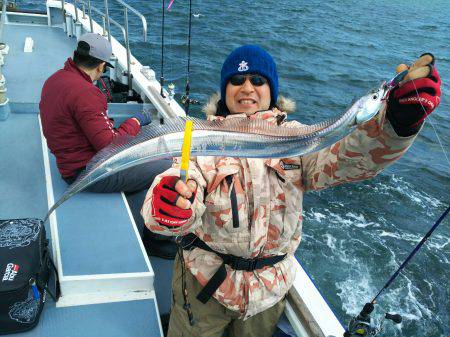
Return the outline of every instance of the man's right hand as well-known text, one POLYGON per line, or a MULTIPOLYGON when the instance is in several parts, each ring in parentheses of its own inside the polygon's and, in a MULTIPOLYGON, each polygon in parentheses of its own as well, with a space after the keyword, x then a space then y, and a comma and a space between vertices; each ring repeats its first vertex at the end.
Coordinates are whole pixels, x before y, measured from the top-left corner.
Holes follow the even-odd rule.
POLYGON ((185 225, 189 220, 193 213, 191 208, 195 197, 197 186, 196 182, 193 180, 188 180, 187 184, 182 181, 179 177, 173 176, 164 176, 157 186, 153 189, 152 208, 152 216, 159 224, 169 227, 179 227, 185 225))

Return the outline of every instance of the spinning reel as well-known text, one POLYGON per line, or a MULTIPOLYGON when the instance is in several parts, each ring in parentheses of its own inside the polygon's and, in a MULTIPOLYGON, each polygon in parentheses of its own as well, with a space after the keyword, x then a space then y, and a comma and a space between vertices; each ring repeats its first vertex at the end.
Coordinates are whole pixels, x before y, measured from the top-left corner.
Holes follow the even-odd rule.
POLYGON ((383 324, 386 319, 393 321, 396 324, 400 324, 402 321, 402 317, 398 314, 394 314, 386 313, 385 316, 378 327, 371 324, 371 320, 370 315, 374 309, 373 303, 366 303, 363 308, 361 312, 350 320, 348 327, 344 334, 344 337, 354 337, 375 336, 382 331, 383 324))

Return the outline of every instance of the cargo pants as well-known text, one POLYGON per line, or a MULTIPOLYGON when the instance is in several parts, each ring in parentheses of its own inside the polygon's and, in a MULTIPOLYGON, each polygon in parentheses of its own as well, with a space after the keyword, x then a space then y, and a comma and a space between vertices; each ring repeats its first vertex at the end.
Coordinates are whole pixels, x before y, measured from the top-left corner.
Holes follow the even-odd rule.
POLYGON ((181 269, 181 265, 178 255, 174 262, 172 286, 173 298, 168 333, 168 337, 259 337, 271 337, 275 330, 280 317, 284 310, 285 304, 285 298, 274 306, 244 321, 239 318, 239 313, 229 310, 219 303, 216 299, 212 298, 205 304, 202 303, 195 298, 202 288, 202 287, 191 273, 187 269, 186 274, 186 285, 190 304, 195 322, 193 327, 190 325, 186 310, 183 309, 184 301, 182 293, 181 269))

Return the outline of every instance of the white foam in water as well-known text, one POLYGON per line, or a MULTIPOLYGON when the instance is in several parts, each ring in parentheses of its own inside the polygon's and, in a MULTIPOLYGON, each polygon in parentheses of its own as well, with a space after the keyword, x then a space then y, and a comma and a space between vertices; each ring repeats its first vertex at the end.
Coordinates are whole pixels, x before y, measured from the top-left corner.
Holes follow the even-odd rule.
POLYGON ((379 234, 377 234, 381 237, 391 237, 400 240, 416 243, 418 243, 421 241, 422 237, 422 236, 407 233, 401 232, 403 233, 398 233, 388 232, 384 230, 380 230, 379 234))
MULTIPOLYGON (((305 221, 305 230, 309 233, 308 240, 313 250, 310 256, 325 256, 331 272, 334 276, 331 284, 318 285, 327 287, 329 294, 325 293, 330 299, 337 294, 336 304, 341 307, 340 317, 345 325, 350 317, 343 318, 343 313, 349 316, 359 313, 365 302, 372 299, 428 230, 427 223, 418 223, 419 218, 423 222, 433 222, 443 203, 422 191, 414 190, 414 186, 393 175, 386 183, 377 182, 366 185, 360 185, 358 192, 349 193, 340 191, 334 196, 332 189, 330 200, 323 204, 318 204, 304 213, 305 221), (360 206, 354 198, 355 193, 373 192, 375 200, 384 200, 381 204, 366 205, 360 206), (395 217, 395 207, 408 208, 417 219, 412 218, 395 217), (338 196, 339 202, 332 200, 338 196), (417 224, 410 222, 416 220, 417 224)), ((437 231, 429 240, 421 253, 433 259, 430 263, 430 270, 438 267, 441 275, 421 273, 424 268, 405 268, 388 290, 380 297, 372 318, 379 323, 386 312, 397 313, 403 316, 404 322, 398 326, 387 320, 379 337, 421 337, 430 334, 434 337, 450 337, 442 328, 447 326, 443 320, 442 312, 446 307, 438 297, 445 296, 445 276, 441 276, 443 270, 449 270, 448 250, 450 245, 450 237, 437 231), (439 331, 444 331, 442 335, 435 335, 439 331), (440 266, 431 266, 437 261, 440 266), (439 281, 432 278, 438 277, 439 281)))
POLYGON ((408 182, 404 181, 402 177, 398 177, 392 173, 391 177, 391 181, 389 181, 385 184, 381 182, 376 182, 374 185, 376 186, 369 186, 374 190, 380 195, 384 195, 388 196, 392 199, 392 192, 396 192, 407 198, 424 209, 429 209, 430 206, 435 207, 439 207, 444 205, 441 201, 433 197, 422 191, 418 190, 408 182))
POLYGON ((340 216, 340 215, 335 213, 331 213, 328 218, 332 223, 338 224, 341 226, 351 226, 353 223, 353 221, 349 219, 345 219, 340 216))
POLYGON ((336 248, 336 238, 335 238, 329 233, 327 233, 323 235, 326 239, 327 245, 329 247, 333 250, 337 249, 336 248))
POLYGON ((445 248, 446 246, 450 244, 450 239, 449 237, 445 237, 439 234, 435 234, 427 243, 428 247, 434 249, 441 250, 445 248))
POLYGON ((342 304, 342 308, 348 315, 353 316, 359 313, 363 306, 376 291, 369 271, 366 266, 359 264, 361 265, 351 265, 352 272, 345 280, 335 283, 335 285, 338 290, 338 296, 340 297, 342 304))
POLYGON ((312 214, 315 220, 319 222, 323 221, 321 220, 324 219, 327 217, 324 214, 317 212, 313 212, 312 214))
POLYGON ((365 218, 363 214, 355 214, 351 212, 347 212, 346 216, 354 219, 356 221, 352 224, 359 228, 365 228, 369 226, 376 225, 374 222, 368 222, 365 218))
POLYGON ((371 221, 367 221, 363 214, 356 214, 352 212, 347 212, 344 219, 341 215, 332 212, 328 209, 322 210, 328 214, 324 214, 313 210, 304 212, 304 218, 309 221, 314 220, 321 223, 323 219, 326 219, 326 222, 331 223, 338 224, 340 227, 344 225, 347 226, 355 226, 359 228, 365 228, 369 226, 377 227, 381 226, 379 224, 371 221))

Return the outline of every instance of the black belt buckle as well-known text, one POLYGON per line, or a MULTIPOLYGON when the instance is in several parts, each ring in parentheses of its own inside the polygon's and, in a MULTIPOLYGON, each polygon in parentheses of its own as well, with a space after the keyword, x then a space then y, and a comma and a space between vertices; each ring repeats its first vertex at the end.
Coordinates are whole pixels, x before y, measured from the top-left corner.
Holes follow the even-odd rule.
POLYGON ((237 270, 254 271, 256 268, 257 263, 257 259, 248 259, 240 257, 234 257, 231 264, 230 265, 233 269, 237 270))

